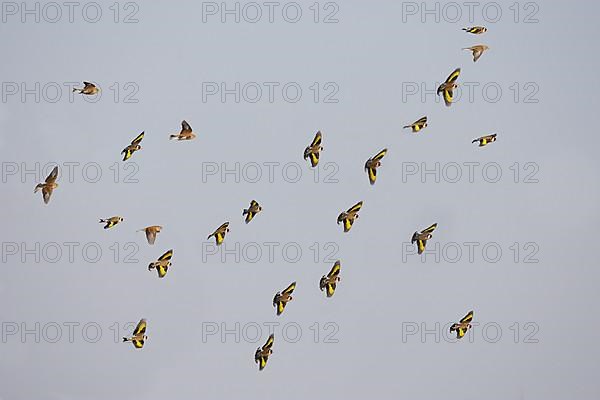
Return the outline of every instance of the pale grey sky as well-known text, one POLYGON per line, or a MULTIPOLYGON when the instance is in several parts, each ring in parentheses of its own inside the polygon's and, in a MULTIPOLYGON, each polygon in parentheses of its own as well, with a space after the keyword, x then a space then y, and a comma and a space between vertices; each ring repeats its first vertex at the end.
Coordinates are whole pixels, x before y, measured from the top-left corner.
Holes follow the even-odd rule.
POLYGON ((593 399, 599 397, 597 319, 589 311, 599 301, 597 262, 589 246, 599 215, 597 136, 585 123, 592 120, 599 86, 594 42, 600 32, 593 18, 600 6, 590 2, 498 2, 502 15, 496 19, 493 3, 478 3, 470 22, 468 8, 460 3, 460 19, 448 4, 427 2, 428 15, 421 2, 348 2, 277 2, 269 23, 269 8, 259 1, 262 17, 252 24, 257 8, 239 2, 239 24, 231 13, 221 22, 221 2, 76 3, 71 23, 66 5, 58 10, 34 3, 3 2, 0 123, 2 164, 2 264, 5 270, 0 283, 0 398, 7 399, 273 398, 430 398, 452 396, 467 399, 593 399), (455 67, 461 67, 462 97, 448 109, 433 92, 455 67), (60 167, 59 185, 47 206, 33 189, 57 162, 60 167), (317 130, 323 131, 323 149, 318 177, 301 156, 317 130), (142 316, 148 319, 148 341, 141 351, 119 341, 142 316), (332 299, 318 290, 319 279, 338 259, 342 261, 341 281, 332 299), (474 309, 474 335, 455 343, 444 329, 474 309), (254 350, 267 339, 271 322, 276 322, 274 352, 263 372, 253 363, 254 350), (425 260, 412 253, 411 234, 438 222, 425 260), (363 199, 359 220, 346 235, 335 222, 338 213, 363 199), (279 318, 271 304, 274 293, 297 281, 294 299, 279 318), (173 247, 173 266, 161 281, 146 265, 173 247), (372 188, 362 165, 384 147, 389 149, 372 188), (101 86, 103 95, 94 102, 70 94, 85 79, 101 86), (224 221, 232 222, 221 254, 204 238, 224 221), (185 118, 199 136, 189 143, 168 141, 185 118), (142 149, 124 164, 119 152, 143 130, 142 149), (247 226, 240 212, 255 198, 265 209, 247 226), (165 226, 153 247, 138 229, 155 223, 165 226), (401 128, 427 114, 430 125, 417 135, 401 128), (476 44, 491 47, 475 64, 463 47, 476 44), (97 219, 122 214, 125 222, 105 231, 97 219), (495 131, 499 140, 482 149, 472 139, 495 131), (477 37, 460 30, 471 25, 487 25, 488 32, 477 37), (221 101, 221 85, 232 91, 221 101), (297 8, 303 10, 298 22, 292 23, 297 8))

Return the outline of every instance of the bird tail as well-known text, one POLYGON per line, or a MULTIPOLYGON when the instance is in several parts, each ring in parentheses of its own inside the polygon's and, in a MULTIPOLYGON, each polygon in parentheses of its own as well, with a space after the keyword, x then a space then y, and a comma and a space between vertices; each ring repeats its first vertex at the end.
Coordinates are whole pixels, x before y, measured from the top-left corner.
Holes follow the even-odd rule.
POLYGON ((467 31, 468 31, 468 28, 462 28, 462 30, 467 31))
POLYGON ((83 90, 78 88, 73 88, 73 92, 77 92, 82 93, 83 90))
POLYGON ((173 138, 178 138, 178 135, 170 135, 170 140, 175 139, 173 138))
POLYGON ((478 139, 475 139, 471 142, 474 143, 475 143, 479 141, 478 139))
POLYGON ((244 215, 248 214, 249 210, 248 209, 244 209, 242 215, 244 215))
POLYGON ((402 129, 411 128, 411 125, 407 125, 402 127, 404 128, 402 129))
POLYGON ((127 342, 131 340, 130 339, 126 337, 121 338, 123 339, 123 342, 127 342))

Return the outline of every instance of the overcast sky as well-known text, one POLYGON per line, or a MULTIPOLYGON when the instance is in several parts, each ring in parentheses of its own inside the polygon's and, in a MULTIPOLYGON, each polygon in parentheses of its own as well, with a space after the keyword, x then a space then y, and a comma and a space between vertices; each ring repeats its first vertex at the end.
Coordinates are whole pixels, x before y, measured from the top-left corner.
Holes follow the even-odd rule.
POLYGON ((237 3, 203 2, 79 3, 72 9, 33 3, 2 3, 0 146, 2 166, 2 278, 0 282, 0 399, 40 399, 289 398, 379 398, 592 399, 600 397, 598 323, 593 308, 599 301, 597 261, 593 250, 594 226, 600 222, 596 131, 585 123, 594 121, 599 86, 596 49, 598 5, 587 2, 516 2, 480 3, 472 9, 436 3, 381 1, 377 3, 348 1, 272 5, 237 3), (437 87, 457 66, 462 68, 456 102, 449 108, 434 94, 437 87), (147 318, 149 339, 141 351, 119 342, 140 318, 147 318), (319 279, 340 259, 342 279, 332 299, 319 290, 319 279), (48 205, 32 190, 58 164, 59 184, 48 205), (324 135, 320 166, 315 172, 301 156, 319 129, 324 135), (254 351, 266 341, 274 322, 274 352, 262 373, 254 363, 254 351), (476 326, 458 343, 446 329, 472 309, 476 326), (425 258, 416 255, 410 236, 437 221, 425 258), (294 298, 279 318, 271 304, 274 293, 297 281, 294 298), (362 199, 364 205, 349 234, 336 224, 337 215, 362 199), (163 280, 146 266, 172 247, 174 263, 163 280), (389 149, 371 187, 363 163, 383 148, 389 149), (98 84, 102 96, 86 99, 70 91, 84 80, 98 84), (205 237, 227 220, 231 228, 220 251, 205 237), (186 119, 199 137, 189 142, 168 141, 186 119), (124 163, 119 152, 144 130, 143 148, 124 163), (152 247, 138 229, 154 224, 165 226, 152 247), (264 209, 246 226, 242 210, 255 198, 264 209), (416 135, 401 127, 427 115, 429 126, 416 135), (465 48, 477 43, 491 47, 475 64, 465 48), (118 214, 125 221, 106 231, 97 220, 118 214), (480 149, 472 139, 497 132, 498 141, 480 149), (460 28, 485 24, 487 33, 473 36, 460 28))

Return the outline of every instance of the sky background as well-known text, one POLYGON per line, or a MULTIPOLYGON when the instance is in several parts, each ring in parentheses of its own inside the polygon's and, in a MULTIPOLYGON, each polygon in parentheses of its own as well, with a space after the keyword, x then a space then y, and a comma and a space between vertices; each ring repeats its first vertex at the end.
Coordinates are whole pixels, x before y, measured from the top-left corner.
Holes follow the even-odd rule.
POLYGON ((209 3, 182 2, 120 3, 116 24, 113 2, 98 2, 103 14, 95 24, 84 20, 80 2, 70 23, 66 6, 54 24, 55 12, 39 4, 40 23, 31 15, 21 22, 21 3, 14 16, 3 2, 0 123, 2 251, 3 277, 0 281, 0 399, 281 398, 430 398, 451 396, 466 399, 592 399, 600 397, 598 323, 593 308, 599 301, 597 261, 590 247, 599 218, 597 134, 584 124, 593 118, 599 85, 599 60, 593 53, 600 28, 592 18, 600 9, 590 2, 519 2, 517 22, 513 2, 500 2, 501 18, 480 2, 470 22, 467 7, 461 6, 461 19, 439 2, 437 14, 421 15, 423 3, 339 1, 326 7, 321 1, 318 24, 310 2, 300 2, 302 17, 294 24, 283 19, 281 2, 270 23, 266 6, 258 23, 202 13, 209 3), (226 85, 277 82, 272 103, 266 90, 255 104, 249 97, 205 95, 206 82, 226 85), (448 108, 431 92, 457 67, 463 68, 458 83, 471 83, 475 90, 448 108), (428 249, 439 246, 438 257, 421 258, 407 245, 413 232, 438 222, 428 249), (456 342, 441 330, 473 309, 475 313, 473 335, 456 342), (319 178, 301 156, 317 130, 324 132, 319 178), (33 189, 57 163, 60 168, 59 186, 47 206, 33 189), (119 341, 142 316, 148 319, 148 341, 141 351, 119 341), (319 279, 338 259, 342 261, 341 281, 332 299, 318 290, 319 279), (276 322, 274 352, 262 373, 254 364, 254 350, 266 341, 270 322, 276 322), (363 199, 359 220, 346 235, 335 222, 337 214, 363 199), (205 237, 226 220, 232 223, 224 244, 230 253, 217 255, 205 237), (363 162, 386 146, 388 150, 374 187, 369 185, 363 162), (271 304, 274 293, 297 281, 294 299, 278 318, 271 304), (102 88, 101 98, 70 97, 72 82, 90 80, 102 88), (173 247, 173 264, 164 280, 146 265, 173 247), (167 135, 178 132, 185 118, 199 136, 192 142, 170 142, 167 135), (119 152, 143 130, 142 149, 124 164, 119 152), (165 226, 152 247, 137 230, 154 223, 165 226), (245 226, 241 211, 255 198, 265 210, 245 226), (303 90, 298 102, 285 101, 281 88, 292 81, 303 90), (430 126, 417 135, 401 128, 427 114, 430 126), (463 48, 476 44, 491 47, 476 64, 463 48), (482 149, 470 143, 475 137, 496 132, 498 141, 482 149), (492 243, 503 252, 497 263, 482 255, 482 246, 492 243), (125 221, 105 231, 97 219, 121 214, 125 221), (503 173, 494 184, 480 172, 489 162, 503 173), (469 25, 486 25, 489 32, 477 37, 460 30, 469 25), (434 169, 436 163, 448 174, 419 176, 422 168, 434 169), (219 175, 224 168, 234 169, 239 162, 239 178, 219 175), (465 163, 479 163, 471 183, 465 163), (470 261, 464 242, 479 243, 470 261), (455 164, 461 166, 462 179, 451 183, 455 164), (65 243, 78 243, 71 260, 65 243), (277 163, 270 181, 265 163, 277 163), (408 326, 420 328, 415 335, 403 336, 408 326), (436 329, 439 333, 421 336, 421 328, 436 329), (463 253, 452 263, 454 243, 463 253), (277 242, 272 259, 265 243, 277 242), (336 87, 335 103, 323 100, 336 87), (253 175, 259 164, 262 177, 252 184, 253 175), (208 326, 220 328, 218 334, 206 336, 208 326), (322 23, 332 11, 337 23, 322 23), (70 341, 67 323, 77 324, 70 341), (97 262, 90 261, 98 247, 102 254, 97 262), (313 98, 315 81, 320 89, 317 103, 313 98), (408 86, 420 88, 417 94, 407 95, 408 86), (136 23, 122 21, 133 11, 136 23), (402 176, 416 165, 417 175, 402 176), (22 97, 22 84, 33 92, 22 97), (94 248, 84 257, 82 247, 94 248))

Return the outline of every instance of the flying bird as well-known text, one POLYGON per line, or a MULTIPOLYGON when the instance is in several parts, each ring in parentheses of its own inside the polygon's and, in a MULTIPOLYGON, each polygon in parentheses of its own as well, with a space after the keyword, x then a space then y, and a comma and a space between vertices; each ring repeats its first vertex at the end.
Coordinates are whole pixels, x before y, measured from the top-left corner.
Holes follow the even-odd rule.
POLYGON ((258 347, 255 353, 255 361, 259 366, 259 370, 263 370, 265 367, 269 357, 273 352, 272 348, 274 341, 274 334, 271 334, 266 343, 262 347, 258 347))
POLYGON ((273 306, 277 308, 277 315, 281 315, 287 303, 293 299, 291 295, 296 287, 296 282, 292 282, 286 289, 281 292, 276 293, 273 299, 273 306))
POLYGON ((482 34, 486 32, 487 32, 487 28, 482 26, 474 26, 473 27, 461 28, 468 33, 477 34, 482 34))
POLYGON ((135 328, 132 337, 123 337, 123 342, 131 342, 135 348, 140 349, 143 347, 145 342, 148 338, 145 334, 147 325, 146 319, 141 319, 135 328))
POLYGON ((58 187, 56 180, 58 176, 58 166, 55 166, 43 183, 38 184, 34 189, 34 193, 37 193, 41 188, 43 199, 45 204, 49 203, 53 190, 58 187))
POLYGON ((174 134, 170 135, 170 140, 175 139, 178 141, 187 140, 191 140, 197 137, 196 136, 195 132, 194 134, 191 127, 184 119, 181 124, 182 128, 179 134, 174 134))
POLYGON ((225 236, 229 231, 229 222, 225 222, 211 234, 207 237, 207 241, 210 237, 214 236, 216 241, 216 245, 221 245, 224 240, 225 236))
POLYGON ((480 142, 479 143, 479 147, 482 147, 487 145, 488 144, 496 141, 496 138, 497 134, 492 134, 484 136, 473 140, 472 143, 480 142))
POLYGON ((315 136, 311 144, 305 149, 304 154, 304 159, 310 158, 311 163, 312 167, 316 167, 319 161, 320 151, 324 150, 321 145, 322 141, 322 136, 321 131, 318 131, 315 136))
POLYGON ((381 166, 381 159, 385 156, 387 152, 387 148, 382 150, 374 156, 368 159, 365 164, 364 168, 368 175, 371 186, 375 184, 377 176, 377 168, 381 166))
POLYGON ((361 208, 363 204, 363 201, 360 201, 345 212, 340 213, 337 219, 337 223, 339 224, 343 221, 344 232, 348 232, 351 228, 355 220, 359 217, 358 213, 361 208))
POLYGON ((147 242, 152 246, 155 242, 157 234, 162 230, 162 226, 155 225, 153 226, 149 226, 145 228, 139 230, 136 232, 144 231, 147 239, 147 242))
POLYGON ((469 50, 472 52, 473 58, 473 62, 476 62, 481 56, 484 52, 490 48, 486 45, 475 45, 473 46, 462 49, 465 50, 469 50))
POLYGON ((131 142, 132 143, 122 150, 121 154, 124 154, 123 161, 127 160, 132 156, 135 151, 141 150, 142 147, 141 147, 140 143, 142 140, 144 136, 144 132, 142 132, 131 142))
POLYGON ((461 319, 459 323, 454 323, 450 328, 450 333, 455 332, 456 332, 457 336, 457 339, 464 337, 464 336, 468 330, 468 329, 472 328, 471 321, 472 323, 473 317, 473 311, 469 311, 467 315, 463 318, 461 319))
POLYGON ((434 224, 420 232, 414 232, 411 240, 411 244, 417 243, 418 254, 422 254, 425 249, 427 240, 432 239, 432 232, 437 228, 437 223, 434 224))
POLYGON ((417 133, 418 132, 422 129, 426 127, 427 127, 427 116, 425 116, 409 125, 404 126, 403 129, 410 128, 411 128, 413 133, 417 133))
POLYGON ((445 82, 440 85, 437 90, 437 94, 443 93, 445 104, 449 107, 452 103, 454 98, 453 95, 453 91, 459 86, 455 83, 458 78, 461 70, 460 68, 456 68, 448 77, 445 82))
POLYGON ((168 269, 171 265, 171 260, 173 253, 173 249, 170 249, 157 259, 159 260, 149 263, 148 270, 150 271, 156 268, 159 278, 163 278, 167 273, 168 269))
POLYGON ((327 275, 323 275, 319 283, 320 290, 322 291, 326 289, 326 294, 328 298, 333 296, 336 289, 337 281, 338 283, 341 279, 339 275, 341 268, 341 263, 338 259, 335 263, 331 270, 327 275))
POLYGON ((104 229, 108 229, 123 221, 125 219, 119 216, 114 216, 109 218, 99 220, 99 223, 103 223, 105 224, 104 229))
POLYGON ((243 211, 242 215, 246 215, 245 222, 247 225, 254 217, 254 216, 262 210, 262 208, 257 201, 253 200, 252 200, 250 204, 249 208, 243 210, 243 211))
POLYGON ((100 90, 96 85, 90 82, 85 82, 86 81, 83 82, 84 86, 83 88, 73 88, 73 92, 79 92, 80 94, 89 95, 93 95, 97 94, 100 90))

